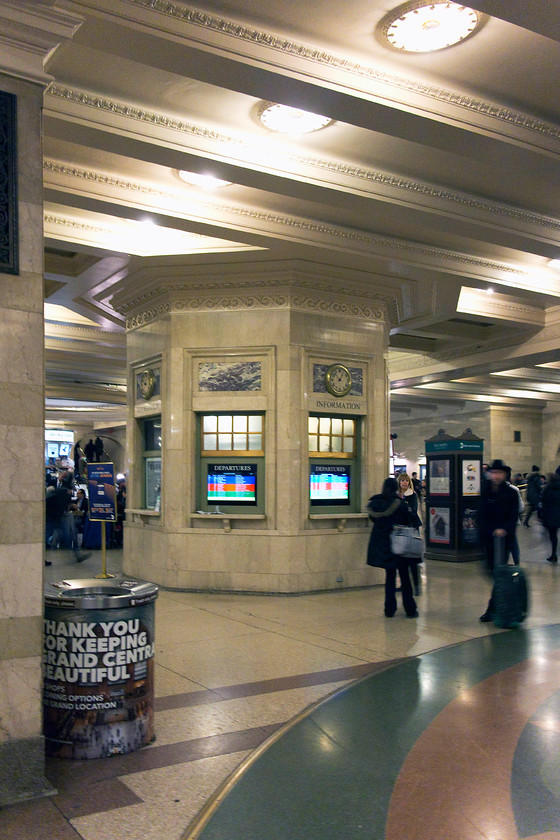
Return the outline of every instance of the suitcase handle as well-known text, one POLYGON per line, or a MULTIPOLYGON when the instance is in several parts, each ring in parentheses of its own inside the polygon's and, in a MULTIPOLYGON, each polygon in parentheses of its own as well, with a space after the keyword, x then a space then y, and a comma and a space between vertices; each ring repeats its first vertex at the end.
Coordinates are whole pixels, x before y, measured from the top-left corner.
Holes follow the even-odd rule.
POLYGON ((505 537, 498 535, 494 535, 494 566, 501 565, 506 565, 507 563, 505 540, 505 537))

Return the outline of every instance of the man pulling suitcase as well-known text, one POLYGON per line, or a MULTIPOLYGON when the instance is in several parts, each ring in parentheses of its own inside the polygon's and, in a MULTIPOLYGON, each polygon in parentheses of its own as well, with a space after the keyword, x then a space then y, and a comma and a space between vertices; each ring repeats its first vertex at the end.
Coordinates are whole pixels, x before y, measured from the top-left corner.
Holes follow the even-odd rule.
MULTIPOLYGON (((507 468, 503 461, 496 459, 489 466, 488 479, 482 488, 478 520, 480 538, 486 553, 487 570, 494 580, 492 592, 486 611, 480 617, 480 621, 485 622, 495 621, 499 626, 511 626, 523 620, 526 612, 526 596, 523 617, 515 622, 504 605, 511 599, 520 603, 524 600, 519 594, 523 588, 524 576, 518 566, 512 567, 504 565, 512 547, 518 518, 519 501, 516 491, 506 482, 507 468), (519 576, 514 579, 508 569, 517 570, 519 576), (515 590, 503 582, 510 577, 515 590)), ((520 615, 522 611, 517 609, 514 616, 520 615)))

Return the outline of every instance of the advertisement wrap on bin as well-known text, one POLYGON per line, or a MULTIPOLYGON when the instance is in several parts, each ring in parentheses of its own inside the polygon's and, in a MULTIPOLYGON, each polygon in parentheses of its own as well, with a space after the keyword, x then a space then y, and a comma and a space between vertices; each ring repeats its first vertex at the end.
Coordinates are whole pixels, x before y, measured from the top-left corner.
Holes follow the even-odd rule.
POLYGON ((140 599, 133 608, 68 610, 46 604, 44 624, 43 679, 44 733, 48 755, 64 758, 94 758, 127 753, 151 742, 154 738, 153 718, 154 634, 155 605, 153 598, 140 599))

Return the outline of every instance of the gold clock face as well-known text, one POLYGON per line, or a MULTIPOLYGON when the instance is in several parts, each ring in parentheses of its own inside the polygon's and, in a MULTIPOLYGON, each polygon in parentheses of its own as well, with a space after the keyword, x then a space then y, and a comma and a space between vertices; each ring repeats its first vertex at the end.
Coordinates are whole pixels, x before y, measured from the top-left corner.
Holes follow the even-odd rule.
POLYGON ((156 380, 154 372, 150 369, 145 371, 140 375, 139 382, 139 387, 142 397, 146 400, 150 399, 153 394, 156 380))
POLYGON ((325 376, 325 382, 327 390, 333 395, 340 397, 345 396, 350 390, 352 386, 352 377, 348 368, 341 364, 333 364, 328 369, 325 376))

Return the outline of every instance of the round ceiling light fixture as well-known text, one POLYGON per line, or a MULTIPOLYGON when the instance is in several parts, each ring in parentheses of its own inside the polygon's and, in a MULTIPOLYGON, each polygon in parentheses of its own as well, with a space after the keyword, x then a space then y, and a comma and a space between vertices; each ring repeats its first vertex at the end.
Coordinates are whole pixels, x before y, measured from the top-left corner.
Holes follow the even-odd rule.
POLYGON ((207 174, 202 174, 184 170, 179 170, 178 175, 181 180, 191 186, 194 186, 212 190, 231 185, 232 182, 217 178, 214 176, 207 174))
POLYGON ((331 118, 319 115, 296 108, 269 102, 264 102, 258 110, 258 119, 269 130, 280 133, 297 135, 317 131, 333 123, 331 118))
POLYGON ((398 51, 422 53, 441 50, 459 43, 472 35, 481 26, 485 19, 485 15, 469 7, 452 2, 429 2, 424 1, 407 3, 395 9, 381 21, 382 33, 385 42, 398 51))

